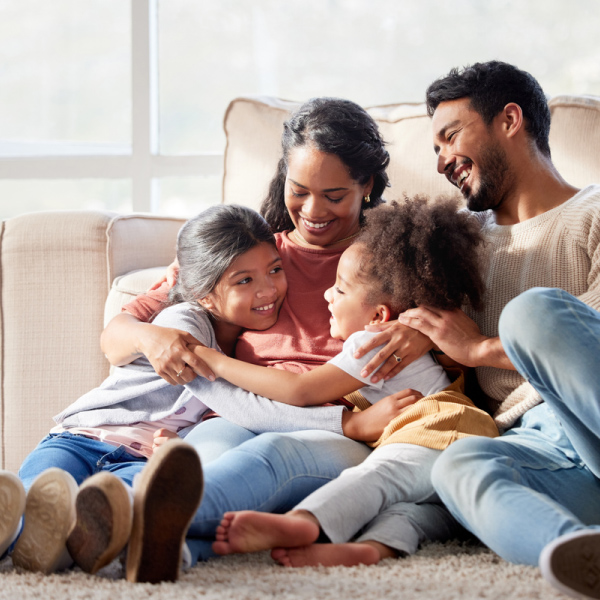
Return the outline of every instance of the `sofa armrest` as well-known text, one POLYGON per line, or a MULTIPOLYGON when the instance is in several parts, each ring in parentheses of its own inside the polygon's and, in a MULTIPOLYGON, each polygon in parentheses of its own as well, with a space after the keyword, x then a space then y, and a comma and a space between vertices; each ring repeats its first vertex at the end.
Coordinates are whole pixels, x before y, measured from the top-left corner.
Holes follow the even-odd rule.
POLYGON ((108 375, 109 366, 100 349, 99 339, 103 324, 105 302, 113 279, 130 271, 170 263, 175 255, 176 235, 184 220, 137 214, 123 216, 114 213, 98 211, 52 211, 21 215, 3 222, 0 234, 0 281, 1 291, 0 331, 2 338, 0 348, 0 424, 1 428, 0 461, 2 468, 16 471, 24 458, 53 425, 52 416, 99 383, 108 375))

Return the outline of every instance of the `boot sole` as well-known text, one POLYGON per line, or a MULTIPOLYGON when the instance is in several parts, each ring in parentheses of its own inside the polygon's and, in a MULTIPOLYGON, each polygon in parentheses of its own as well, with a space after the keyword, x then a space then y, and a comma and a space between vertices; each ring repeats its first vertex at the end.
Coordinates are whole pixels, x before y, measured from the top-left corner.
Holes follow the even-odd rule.
POLYGON ((556 588, 570 596, 600 599, 600 530, 584 530, 561 536, 545 547, 540 556, 539 566, 544 578, 556 588))
POLYGON ((76 500, 76 522, 67 540, 67 547, 75 563, 87 572, 93 574, 103 567, 111 563, 121 552, 129 540, 132 522, 132 509, 130 499, 124 483, 113 474, 102 472, 87 479, 80 488, 76 500))
POLYGON ((25 510, 26 498, 26 494, 22 482, 15 474, 6 471, 0 473, 0 505, 3 509, 0 513, 0 557, 4 554, 13 541, 13 537, 19 525, 20 520, 25 510))
POLYGON ((34 481, 26 497, 23 530, 15 546, 12 556, 13 564, 30 571, 38 571, 47 574, 56 570, 64 554, 68 534, 72 527, 75 515, 74 503, 77 492, 77 484, 70 474, 58 468, 50 468, 39 475, 34 481))
POLYGON ((134 513, 132 531, 127 555, 126 576, 128 581, 156 583, 163 581, 177 581, 181 564, 182 548, 187 531, 201 500, 203 488, 202 471, 199 456, 192 446, 181 440, 171 440, 149 460, 134 487, 134 513))

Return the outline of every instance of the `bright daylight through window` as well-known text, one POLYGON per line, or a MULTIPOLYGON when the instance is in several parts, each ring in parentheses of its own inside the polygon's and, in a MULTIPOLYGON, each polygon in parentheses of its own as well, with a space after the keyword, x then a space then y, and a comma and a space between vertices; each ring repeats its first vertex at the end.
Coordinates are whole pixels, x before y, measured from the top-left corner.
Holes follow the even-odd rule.
POLYGON ((345 97, 364 105, 422 101, 427 84, 453 67, 490 59, 503 59, 533 73, 549 94, 600 94, 600 47, 596 42, 600 5, 596 0, 528 0, 457 0, 450 4, 434 0, 327 0, 217 0, 52 0, 0 0, 0 219, 26 212, 55 209, 106 209, 120 212, 148 211, 181 216, 192 216, 204 207, 220 201, 224 147, 223 116, 230 100, 243 95, 268 95, 298 101, 324 95, 345 97))

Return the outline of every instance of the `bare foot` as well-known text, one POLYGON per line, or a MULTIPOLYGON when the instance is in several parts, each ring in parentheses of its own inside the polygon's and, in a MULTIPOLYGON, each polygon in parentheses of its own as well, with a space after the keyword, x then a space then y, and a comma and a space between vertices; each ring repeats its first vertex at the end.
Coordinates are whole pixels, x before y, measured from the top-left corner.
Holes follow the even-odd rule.
POLYGON ((290 547, 307 545, 313 543, 319 536, 319 526, 310 520, 298 516, 282 515, 250 511, 226 512, 216 531, 216 539, 212 547, 214 552, 221 555, 236 553, 243 553, 259 551, 273 548, 277 546, 290 547))
POLYGON ((322 566, 355 566, 361 564, 368 565, 377 564, 381 557, 377 549, 368 543, 347 543, 343 544, 314 544, 292 548, 275 548, 271 553, 272 558, 284 566, 289 567, 322 566))

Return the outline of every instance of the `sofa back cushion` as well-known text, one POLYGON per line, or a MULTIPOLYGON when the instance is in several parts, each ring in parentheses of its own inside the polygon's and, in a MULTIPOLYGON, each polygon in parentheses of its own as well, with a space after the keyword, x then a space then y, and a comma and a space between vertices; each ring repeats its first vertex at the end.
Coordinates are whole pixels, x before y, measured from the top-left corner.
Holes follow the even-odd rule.
POLYGON ((563 177, 570 183, 578 187, 583 187, 591 183, 600 183, 600 97, 584 96, 567 96, 563 95, 552 98, 549 103, 552 116, 550 136, 550 145, 553 162, 563 177))
MULTIPOLYGON (((268 190, 269 183, 275 172, 280 155, 280 141, 283 123, 291 111, 298 107, 299 103, 264 97, 260 98, 239 98, 232 101, 226 113, 224 123, 227 139, 223 193, 223 202, 242 204, 258 209, 268 190)), ((388 171, 391 187, 384 196, 389 200, 407 195, 422 193, 434 197, 440 194, 456 194, 455 190, 437 172, 431 132, 431 122, 426 113, 425 104, 403 104, 371 107, 367 109, 377 122, 387 143, 391 159, 388 171)), ((600 135, 590 133, 600 131, 600 98, 580 96, 558 96, 550 100, 552 116, 550 143, 555 165, 569 183, 581 187, 600 180, 600 135)))

